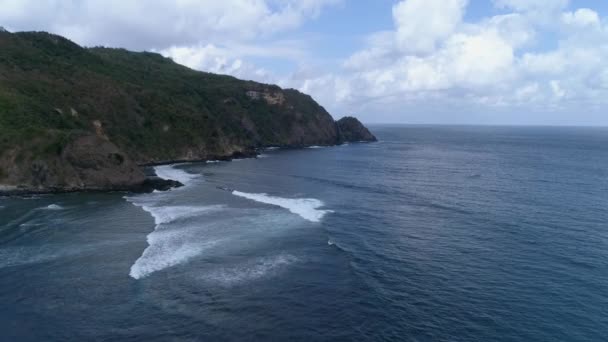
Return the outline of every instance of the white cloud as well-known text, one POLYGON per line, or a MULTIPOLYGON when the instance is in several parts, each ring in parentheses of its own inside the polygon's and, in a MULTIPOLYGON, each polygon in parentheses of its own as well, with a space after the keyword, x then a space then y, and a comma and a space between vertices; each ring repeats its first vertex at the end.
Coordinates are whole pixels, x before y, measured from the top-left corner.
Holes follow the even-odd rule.
POLYGON ((398 46, 402 51, 417 53, 426 53, 434 50, 437 44, 443 39, 450 35, 453 31, 461 22, 467 0, 410 0, 408 1, 402 1, 393 7, 393 15, 396 26, 396 38, 398 46))
POLYGON ((559 80, 553 80, 548 84, 550 84, 552 92, 556 98, 560 99, 566 96, 566 91, 562 88, 561 83, 559 80))
POLYGON ((598 13, 590 9, 586 8, 582 8, 577 10, 573 12, 569 12, 563 13, 562 17, 562 21, 567 25, 575 26, 585 28, 594 28, 599 29, 601 25, 601 21, 598 13))
POLYGON ((519 12, 549 12, 560 11, 566 8, 569 4, 569 0, 494 0, 495 6, 503 8, 509 8, 519 12))
POLYGON ((346 111, 365 110, 372 112, 403 112, 405 107, 424 112, 452 111, 457 108, 462 111, 493 111, 499 108, 530 112, 545 112, 592 111, 608 101, 608 30, 598 13, 591 9, 576 9, 568 11, 569 2, 564 0, 496 0, 494 5, 512 12, 481 19, 475 22, 462 21, 466 2, 456 1, 447 3, 432 1, 404 0, 393 7, 394 30, 381 32, 371 35, 366 47, 346 58, 343 71, 333 73, 331 85, 324 83, 316 88, 311 86, 315 82, 307 81, 306 90, 325 98, 329 88, 342 95, 335 98, 330 106, 346 111), (546 48, 547 38, 554 34, 556 48, 546 48))
POLYGON ((173 46, 188 46, 205 42, 210 43, 225 40, 250 40, 299 27, 306 20, 318 16, 323 8, 340 3, 341 0, 196 0, 154 1, 94 0, 68 1, 44 0, 0 0, 0 22, 15 30, 45 30, 67 36, 78 43, 86 45, 104 45, 117 46, 135 49, 163 49, 173 46))

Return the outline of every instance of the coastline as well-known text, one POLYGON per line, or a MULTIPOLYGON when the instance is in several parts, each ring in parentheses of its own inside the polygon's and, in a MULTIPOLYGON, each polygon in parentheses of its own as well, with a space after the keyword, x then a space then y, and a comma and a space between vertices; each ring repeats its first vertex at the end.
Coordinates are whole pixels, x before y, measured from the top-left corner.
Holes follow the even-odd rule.
MULTIPOLYGON (((101 187, 78 187, 74 188, 62 187, 57 187, 37 189, 8 185, 0 184, 0 197, 58 194, 73 193, 109 193, 113 192, 132 193, 149 193, 155 190, 160 191, 167 191, 171 189, 183 186, 183 184, 175 180, 169 180, 160 178, 156 176, 147 176, 143 183, 131 186, 101 187)), ((213 156, 209 158, 199 159, 182 159, 158 161, 147 163, 140 163, 136 165, 143 169, 156 166, 181 164, 188 163, 204 163, 214 161, 218 161, 229 162, 234 160, 243 159, 258 158, 262 151, 269 150, 299 150, 314 147, 331 147, 340 146, 346 143, 350 144, 369 143, 378 142, 377 141, 364 141, 344 142, 337 144, 325 145, 327 144, 305 145, 300 145, 296 146, 292 145, 277 145, 261 147, 248 151, 234 153, 228 156, 213 156)))

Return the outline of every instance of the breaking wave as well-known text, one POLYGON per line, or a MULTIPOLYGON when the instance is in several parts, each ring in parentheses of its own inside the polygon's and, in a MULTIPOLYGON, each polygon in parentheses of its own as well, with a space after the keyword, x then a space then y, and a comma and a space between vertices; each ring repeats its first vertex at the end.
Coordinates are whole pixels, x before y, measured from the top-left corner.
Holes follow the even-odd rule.
POLYGON ((299 215, 304 219, 313 222, 320 222, 323 217, 328 213, 334 212, 330 210, 324 210, 318 209, 324 206, 323 202, 317 199, 307 198, 298 198, 294 199, 271 196, 263 193, 259 194, 250 193, 246 193, 238 191, 233 191, 232 194, 236 196, 244 198, 258 202, 281 207, 288 210, 292 213, 299 215))
POLYGON ((212 240, 203 242, 199 240, 193 240, 192 237, 197 235, 195 226, 187 227, 182 227, 175 229, 158 225, 152 233, 148 235, 147 241, 149 245, 131 267, 129 275, 135 279, 140 279, 160 270, 181 264, 200 254, 205 250, 217 244, 221 240, 212 240))
POLYGON ((199 216, 206 213, 221 211, 226 206, 220 205, 214 205, 212 206, 166 206, 156 207, 142 206, 142 209, 148 212, 154 217, 156 226, 157 225, 169 223, 182 219, 199 216))
MULTIPOLYGON (((154 272, 182 263, 199 254, 208 247, 213 245, 218 241, 210 241, 202 243, 198 241, 194 242, 192 236, 197 234, 195 226, 188 226, 187 222, 182 222, 178 225, 173 225, 172 223, 223 210, 224 206, 219 205, 205 206, 166 206, 160 205, 166 197, 166 193, 160 192, 155 192, 150 194, 141 195, 125 198, 130 202, 151 214, 155 221, 154 231, 147 236, 148 246, 131 267, 129 275, 136 279, 143 278, 154 272)), ((155 167, 155 172, 159 178, 176 180, 186 185, 192 184, 200 176, 188 173, 173 166, 168 165, 155 167)))
POLYGON ((161 165, 163 166, 158 166, 154 168, 156 175, 160 178, 168 180, 175 180, 180 182, 185 185, 191 184, 198 176, 198 175, 191 174, 184 171, 176 168, 172 165, 161 165))
POLYGON ((48 210, 62 210, 65 208, 61 206, 56 204, 52 204, 45 207, 39 209, 48 210))

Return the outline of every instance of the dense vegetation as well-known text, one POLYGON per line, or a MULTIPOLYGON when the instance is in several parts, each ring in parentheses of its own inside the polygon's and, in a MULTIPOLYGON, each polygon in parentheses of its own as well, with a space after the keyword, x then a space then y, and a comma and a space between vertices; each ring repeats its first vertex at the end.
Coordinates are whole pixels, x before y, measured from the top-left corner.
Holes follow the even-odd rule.
POLYGON ((88 134, 95 134, 115 144, 130 158, 139 163, 189 159, 202 159, 250 151, 256 147, 272 145, 297 146, 316 144, 334 144, 340 141, 338 129, 331 116, 310 97, 295 90, 283 90, 276 86, 241 80, 232 77, 194 71, 158 54, 107 48, 83 48, 63 37, 42 32, 27 32, 11 33, 0 30, 0 176, 10 173, 2 168, 2 160, 30 162, 37 159, 46 159, 61 155, 67 145, 77 137, 88 134))

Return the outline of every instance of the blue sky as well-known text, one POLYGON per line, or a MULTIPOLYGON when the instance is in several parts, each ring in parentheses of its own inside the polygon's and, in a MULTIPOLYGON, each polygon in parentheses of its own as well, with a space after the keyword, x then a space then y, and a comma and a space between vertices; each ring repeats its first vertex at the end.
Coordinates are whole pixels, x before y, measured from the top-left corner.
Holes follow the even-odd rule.
POLYGON ((61 34, 85 46, 103 45, 159 52, 189 67, 294 88, 309 93, 335 116, 355 115, 367 122, 484 124, 608 125, 605 109, 608 98, 608 1, 592 0, 226 0, 163 0, 143 2, 111 0, 54 1, 50 0, 0 0, 0 24, 11 30, 43 30, 61 34))

